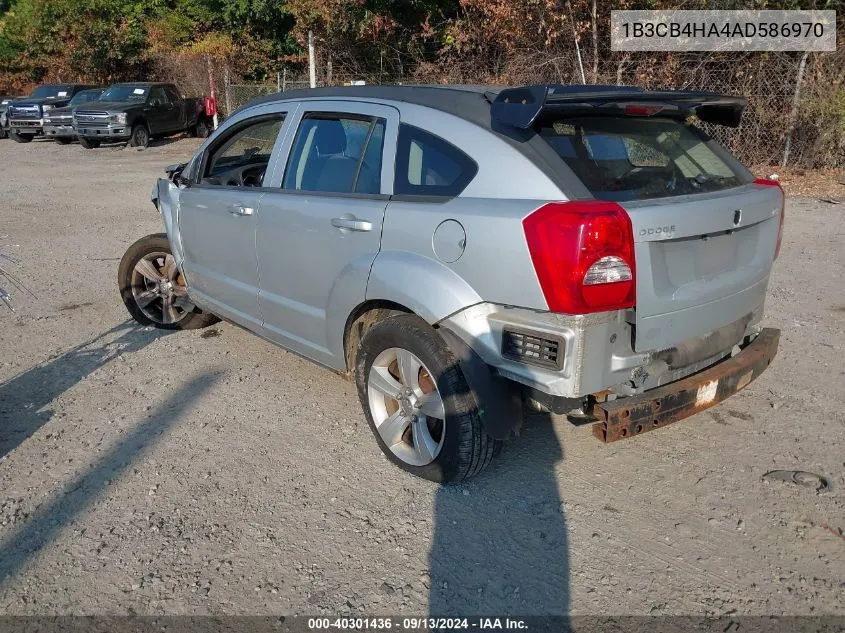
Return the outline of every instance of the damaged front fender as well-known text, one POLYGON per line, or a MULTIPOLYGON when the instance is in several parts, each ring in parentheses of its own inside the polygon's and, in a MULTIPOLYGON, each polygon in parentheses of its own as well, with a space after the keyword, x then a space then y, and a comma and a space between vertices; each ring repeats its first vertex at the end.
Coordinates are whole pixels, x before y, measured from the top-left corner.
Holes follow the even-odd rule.
POLYGON ((161 178, 157 180, 152 192, 152 200, 162 217, 173 254, 180 269, 184 258, 182 244, 178 224, 178 213, 181 188, 170 179, 161 178))

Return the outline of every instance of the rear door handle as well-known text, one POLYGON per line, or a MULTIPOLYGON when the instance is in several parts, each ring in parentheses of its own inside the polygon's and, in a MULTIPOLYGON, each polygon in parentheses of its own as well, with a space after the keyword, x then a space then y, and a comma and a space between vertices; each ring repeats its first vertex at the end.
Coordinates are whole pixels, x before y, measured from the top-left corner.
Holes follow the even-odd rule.
POLYGON ((244 206, 240 205, 232 205, 229 207, 229 211, 232 215, 241 216, 250 216, 254 214, 254 208, 244 206))
POLYGON ((344 230, 362 232, 371 231, 373 227, 372 223, 368 221, 358 219, 353 216, 342 216, 340 217, 332 218, 331 221, 332 226, 344 230))

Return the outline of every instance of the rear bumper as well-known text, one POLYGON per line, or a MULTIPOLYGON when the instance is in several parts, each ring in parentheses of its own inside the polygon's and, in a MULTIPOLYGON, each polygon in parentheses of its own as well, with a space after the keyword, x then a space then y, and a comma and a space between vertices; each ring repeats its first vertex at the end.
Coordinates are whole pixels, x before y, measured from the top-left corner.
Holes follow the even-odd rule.
POLYGON ((639 395, 596 404, 593 412, 598 421, 593 428, 593 434, 604 442, 611 442, 630 437, 665 426, 693 415, 723 401, 755 380, 768 366, 777 353, 780 330, 766 328, 748 345, 736 355, 709 368, 680 380, 649 391, 639 395))

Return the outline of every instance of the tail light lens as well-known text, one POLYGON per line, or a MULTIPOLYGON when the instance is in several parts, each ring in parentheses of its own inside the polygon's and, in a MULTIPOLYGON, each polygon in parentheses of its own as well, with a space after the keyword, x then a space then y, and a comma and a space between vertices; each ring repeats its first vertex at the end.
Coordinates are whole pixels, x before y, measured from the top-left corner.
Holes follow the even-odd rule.
POLYGON ((633 307, 635 303, 635 267, 633 230, 627 212, 615 203, 591 200, 547 204, 534 211, 523 220, 523 229, 536 274, 550 310, 570 314, 582 314, 633 307))
POLYGON ((782 240, 785 215, 785 195, 779 182, 776 180, 761 178, 753 181, 755 184, 767 186, 776 186, 780 191, 780 197, 781 201, 780 208, 779 226, 776 247, 774 255, 774 259, 777 259, 780 253, 782 240))

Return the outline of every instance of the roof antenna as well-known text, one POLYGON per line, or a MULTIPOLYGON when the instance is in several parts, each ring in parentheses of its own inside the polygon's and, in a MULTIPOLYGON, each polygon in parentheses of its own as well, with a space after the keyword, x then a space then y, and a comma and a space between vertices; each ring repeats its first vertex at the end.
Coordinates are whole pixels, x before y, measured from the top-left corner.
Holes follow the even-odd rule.
POLYGON ((570 0, 567 0, 567 6, 569 11, 570 19, 571 25, 572 23, 573 37, 575 42, 576 52, 579 67, 582 80, 582 83, 586 85, 586 81, 585 74, 580 51, 579 40, 575 28, 574 20, 572 12, 570 0))

